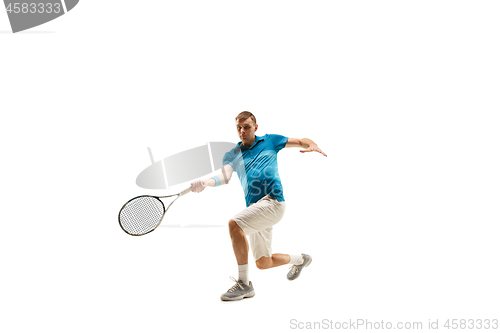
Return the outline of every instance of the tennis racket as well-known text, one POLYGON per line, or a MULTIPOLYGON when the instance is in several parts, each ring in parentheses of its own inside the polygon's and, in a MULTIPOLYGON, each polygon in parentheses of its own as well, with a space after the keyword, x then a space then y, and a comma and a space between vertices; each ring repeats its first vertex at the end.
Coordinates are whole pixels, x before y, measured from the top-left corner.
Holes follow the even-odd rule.
POLYGON ((136 197, 128 201, 121 209, 118 217, 121 228, 128 234, 134 236, 141 236, 149 233, 155 230, 161 223, 166 212, 170 207, 178 198, 191 192, 192 191, 191 186, 179 193, 171 195, 158 197, 145 195, 136 197), (165 210, 165 204, 159 198, 167 198, 169 197, 176 197, 168 206, 165 210))

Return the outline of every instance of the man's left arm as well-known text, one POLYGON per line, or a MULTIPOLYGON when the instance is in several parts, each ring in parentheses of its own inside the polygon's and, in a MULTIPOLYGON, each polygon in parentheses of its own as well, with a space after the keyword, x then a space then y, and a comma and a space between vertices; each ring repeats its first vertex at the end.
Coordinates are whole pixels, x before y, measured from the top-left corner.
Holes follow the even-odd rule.
POLYGON ((295 138, 288 138, 288 140, 285 146, 286 148, 293 147, 297 147, 304 148, 304 149, 299 151, 302 153, 308 152, 312 152, 315 151, 320 153, 326 157, 327 155, 319 148, 317 144, 312 141, 311 139, 305 138, 301 139, 295 138))

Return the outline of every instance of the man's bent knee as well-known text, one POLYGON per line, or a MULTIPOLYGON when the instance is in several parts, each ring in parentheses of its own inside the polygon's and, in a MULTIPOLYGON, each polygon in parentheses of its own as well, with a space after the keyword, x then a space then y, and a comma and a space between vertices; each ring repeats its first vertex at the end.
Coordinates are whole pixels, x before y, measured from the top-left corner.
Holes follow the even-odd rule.
POLYGON ((270 257, 260 257, 256 262, 256 264, 257 268, 262 270, 270 268, 272 265, 272 258, 270 257))
POLYGON ((242 230, 236 222, 232 219, 230 220, 229 221, 228 225, 230 233, 231 234, 238 233, 242 232, 242 230))

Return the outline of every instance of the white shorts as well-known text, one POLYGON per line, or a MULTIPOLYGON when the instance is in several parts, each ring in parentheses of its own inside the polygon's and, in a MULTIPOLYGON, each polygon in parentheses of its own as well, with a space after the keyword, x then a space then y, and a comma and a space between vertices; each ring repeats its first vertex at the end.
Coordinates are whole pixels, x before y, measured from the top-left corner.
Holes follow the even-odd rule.
POLYGON ((254 260, 256 261, 263 256, 267 257, 271 257, 272 253, 271 243, 272 241, 272 233, 273 225, 277 224, 282 218, 284 216, 286 205, 284 201, 279 201, 267 195, 254 204, 252 204, 234 216, 232 218, 249 238, 250 245, 253 253, 254 260))

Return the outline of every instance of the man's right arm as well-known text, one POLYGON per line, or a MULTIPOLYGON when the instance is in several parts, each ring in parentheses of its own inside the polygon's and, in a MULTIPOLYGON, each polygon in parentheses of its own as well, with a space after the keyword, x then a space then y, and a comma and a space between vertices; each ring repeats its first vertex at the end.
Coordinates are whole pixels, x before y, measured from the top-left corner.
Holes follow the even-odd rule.
MULTIPOLYGON (((209 179, 202 180, 198 180, 191 183, 192 189, 193 192, 197 193, 201 192, 208 186, 215 186, 216 182, 214 178, 207 178, 209 179)), ((222 167, 221 172, 217 177, 220 179, 220 185, 224 185, 229 183, 230 180, 232 175, 233 169, 230 164, 227 164, 222 167)))

